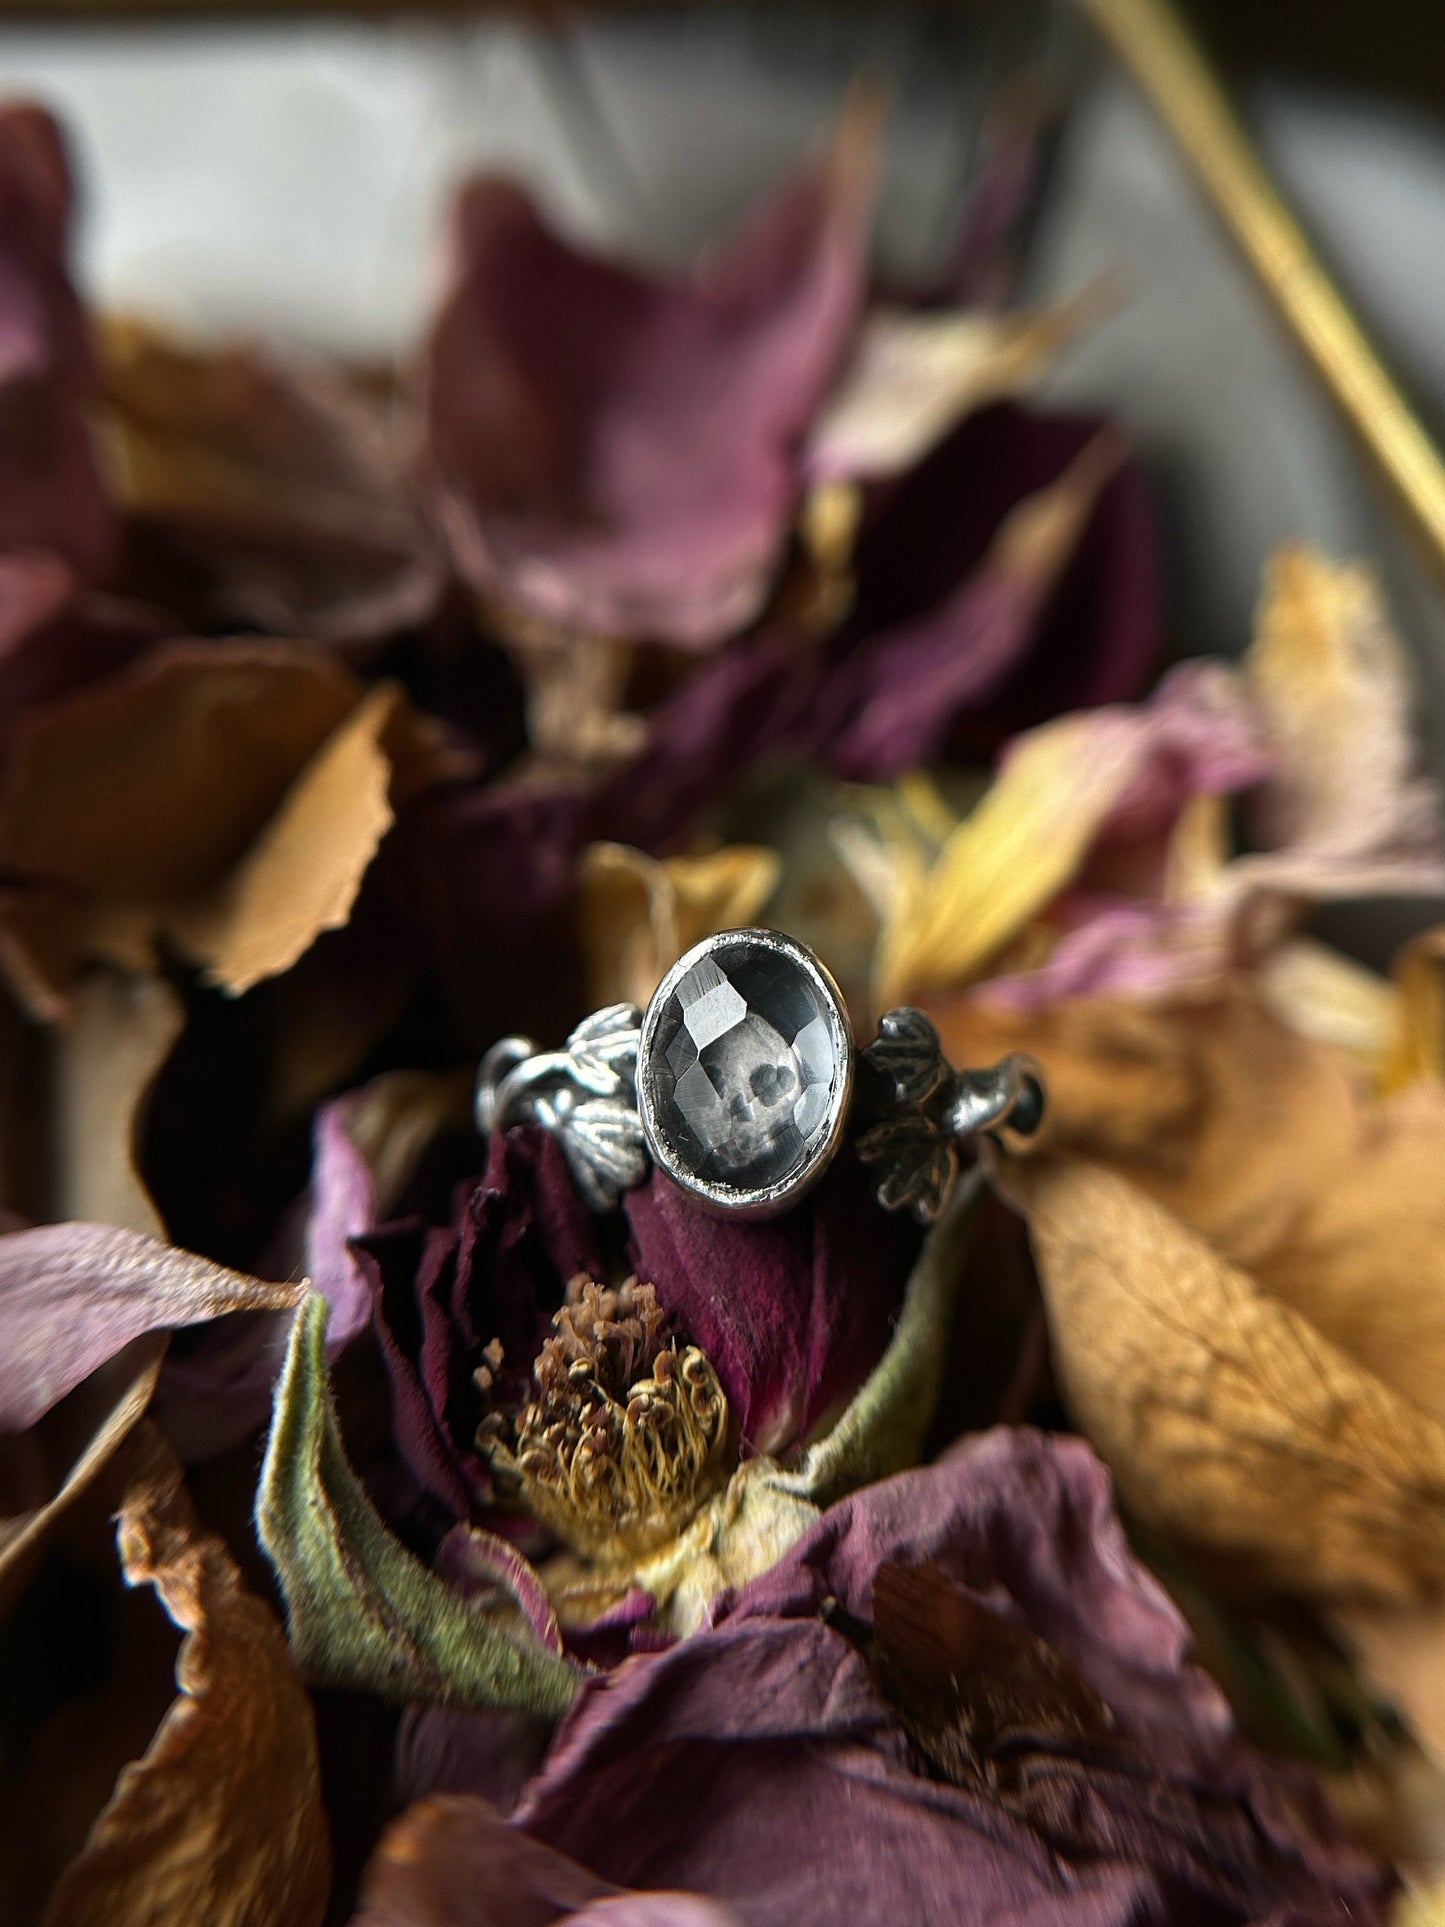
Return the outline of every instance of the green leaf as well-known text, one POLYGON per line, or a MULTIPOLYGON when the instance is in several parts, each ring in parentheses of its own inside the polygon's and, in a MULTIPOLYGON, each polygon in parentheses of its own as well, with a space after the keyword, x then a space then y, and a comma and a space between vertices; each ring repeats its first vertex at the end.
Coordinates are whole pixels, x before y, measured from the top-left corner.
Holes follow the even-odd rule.
POLYGON ((292 1649, 302 1671, 315 1684, 368 1689, 395 1701, 512 1709, 557 1716, 569 1705, 581 1677, 576 1668, 547 1648, 530 1630, 521 1611, 504 1615, 469 1602, 401 1546, 381 1522, 344 1454, 329 1385, 325 1349, 328 1303, 313 1292, 297 1311, 275 1397, 272 1425, 256 1500, 257 1535, 277 1573, 287 1608, 292 1649))
POLYGON ((785 1475, 793 1491, 822 1508, 865 1484, 917 1464, 940 1391, 949 1328, 985 1179, 981 1164, 960 1178, 928 1236, 907 1285, 899 1322, 882 1358, 829 1433, 807 1450, 796 1467, 785 1475))

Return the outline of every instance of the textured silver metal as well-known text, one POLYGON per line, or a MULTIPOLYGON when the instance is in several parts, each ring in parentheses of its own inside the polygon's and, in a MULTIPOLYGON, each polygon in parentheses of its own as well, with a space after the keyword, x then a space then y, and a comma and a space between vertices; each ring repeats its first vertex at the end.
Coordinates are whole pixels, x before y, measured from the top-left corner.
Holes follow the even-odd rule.
POLYGON ((479 1069, 475 1101, 476 1122, 483 1135, 522 1122, 535 1123, 557 1135, 579 1190, 593 1210, 615 1210, 623 1193, 644 1181, 650 1164, 636 1107, 635 1080, 640 1013, 635 1005, 618 1004, 595 1013, 574 1029, 562 1051, 541 1052, 528 1037, 505 1037, 485 1054, 479 1069))
POLYGON ((959 1173, 959 1143, 983 1132, 1009 1127, 1021 1135, 1031 1134, 1042 1118, 1043 1072, 1033 1060, 1016 1052, 989 1069, 955 1072, 944 1057, 937 1030, 926 1014, 912 1007, 899 1007, 881 1016, 878 1037, 862 1054, 879 1078, 870 1121, 854 1142, 860 1159, 879 1168, 876 1196, 886 1209, 909 1209, 922 1223, 936 1220, 959 1173))
POLYGON ((938 1215, 960 1171, 959 1145, 980 1133, 1009 1129, 1024 1136, 1038 1127, 1044 1102, 1042 1073, 1031 1059, 1015 1053, 989 1069, 955 1071, 945 1060, 936 1028, 923 1012, 905 1007, 884 1013, 875 1042, 856 1053, 846 1006, 830 974, 808 946, 778 931, 752 927, 708 936, 669 969, 642 1015, 634 1005, 613 1005, 579 1023, 561 1051, 540 1051, 529 1037, 504 1037, 481 1060, 476 1093, 476 1122, 482 1133, 529 1121, 557 1134, 580 1191, 595 1210, 615 1209, 623 1193, 644 1181, 653 1162, 707 1209, 734 1217, 766 1217, 787 1209, 817 1183, 851 1127, 858 1157, 875 1167, 878 1202, 931 1223, 938 1215), (699 1103, 707 1114, 708 1130, 698 1132, 699 1103))

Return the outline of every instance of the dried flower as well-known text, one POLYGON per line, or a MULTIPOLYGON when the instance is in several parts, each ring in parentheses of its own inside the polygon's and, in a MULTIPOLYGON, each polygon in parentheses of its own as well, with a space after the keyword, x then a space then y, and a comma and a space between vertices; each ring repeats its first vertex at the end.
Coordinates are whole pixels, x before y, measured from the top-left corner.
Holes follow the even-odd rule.
POLYGON ((520 1927, 540 1869, 578 1881, 557 1917, 585 1919, 597 1880, 627 1889, 685 1891, 767 1927, 809 1927, 842 1919, 925 1920, 1007 1917, 1035 1927, 1075 1918, 1113 1926, 1381 1923, 1389 1881, 1340 1842, 1337 1829, 1297 1776, 1271 1767, 1238 1744, 1217 1689, 1183 1661, 1186 1627, 1127 1549, 1102 1470, 1084 1446, 1013 1428, 979 1438, 937 1465, 871 1486, 828 1511, 776 1566, 721 1606, 709 1628, 585 1684, 507 1828, 483 1802, 453 1799, 446 1831, 425 1825, 425 1807, 401 1821, 367 1876, 378 1910, 362 1917, 396 1927, 432 1920, 424 1899, 448 1864, 495 1865, 486 1891, 507 1896, 497 1927, 520 1927), (888 1574, 933 1566, 930 1596, 890 1614, 888 1574), (900 1689, 904 1673, 950 1673, 919 1708, 900 1689), (841 1616, 879 1650, 872 1668, 851 1638, 826 1622, 841 1616), (965 1778, 949 1763, 966 1756, 990 1769, 965 1778))
MULTIPOLYGON (((725 1476, 729 1408, 713 1368, 700 1348, 663 1339, 666 1318, 653 1288, 631 1278, 615 1290, 575 1277, 532 1369, 537 1393, 507 1428, 498 1414, 487 1420, 477 1442, 486 1452, 503 1494, 517 1493, 528 1511, 573 1550, 604 1563, 641 1556, 677 1534, 725 1476)), ((484 1391, 492 1386, 492 1366, 478 1370, 484 1391)))

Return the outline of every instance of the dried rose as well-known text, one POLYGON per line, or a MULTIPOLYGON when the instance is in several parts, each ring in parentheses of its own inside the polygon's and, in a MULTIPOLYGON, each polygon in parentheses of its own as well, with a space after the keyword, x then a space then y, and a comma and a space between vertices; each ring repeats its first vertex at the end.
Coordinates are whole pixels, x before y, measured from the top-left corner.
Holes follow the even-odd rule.
POLYGON ((861 1918, 1120 1922, 1310 1923, 1383 1920, 1390 1883, 1342 1842, 1303 1780, 1271 1769, 1237 1742, 1218 1691, 1184 1662, 1184 1624, 1127 1550, 1101 1468, 1083 1446, 1012 1429, 986 1435, 939 1464, 866 1489, 826 1513, 785 1559, 720 1609, 712 1626, 669 1649, 586 1681, 506 1831, 485 1802, 460 1799, 414 1810, 380 1848, 367 1880, 368 1923, 505 1923, 536 1919, 539 1882, 557 1881, 545 1918, 587 1920, 606 1891, 687 1892, 762 1924, 861 1918), (447 1865, 490 1866, 495 1912, 459 1892, 439 1911, 447 1865), (538 1859, 536 1842, 568 1858, 538 1859))
MULTIPOLYGON (((654 1291, 669 1334, 699 1347, 727 1402, 733 1445, 749 1452, 782 1453, 842 1406, 882 1355, 917 1245, 916 1230, 877 1209, 855 1161, 845 1157, 811 1199, 783 1219, 758 1225, 709 1218, 659 1175, 624 1199, 627 1269, 654 1291)), ((493 1409, 517 1413, 535 1397, 531 1373, 572 1278, 607 1279, 600 1231, 581 1202, 555 1139, 521 1128, 492 1139, 484 1180, 463 1196, 447 1228, 407 1221, 372 1232, 354 1246, 372 1285, 378 1330, 395 1391, 397 1439, 416 1476, 459 1517, 490 1500, 493 1486, 474 1442, 478 1426, 493 1409)), ((639 1342, 636 1364, 615 1390, 647 1378, 656 1352, 639 1342)))

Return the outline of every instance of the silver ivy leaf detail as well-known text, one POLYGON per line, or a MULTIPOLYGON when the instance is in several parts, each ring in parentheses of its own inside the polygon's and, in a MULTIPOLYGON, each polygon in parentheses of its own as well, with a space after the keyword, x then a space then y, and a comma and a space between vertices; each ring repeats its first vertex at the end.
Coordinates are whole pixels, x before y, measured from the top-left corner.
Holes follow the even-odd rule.
POLYGON ((889 1211, 909 1207, 920 1222, 929 1223, 938 1217, 958 1170, 957 1151, 935 1121, 922 1112, 911 1112, 884 1120, 857 1138, 855 1148, 861 1160, 884 1167, 877 1184, 878 1201, 889 1211))
POLYGON ((595 1012, 574 1028, 567 1041, 566 1051, 574 1079, 578 1084, 604 1098, 613 1096, 634 1084, 642 1013, 635 1004, 619 1003, 595 1012))
POLYGON ((869 1061, 890 1080, 899 1103, 919 1104, 937 1089, 949 1072, 937 1029, 924 1012, 911 1007, 901 1007, 885 1012, 880 1020, 878 1036, 865 1053, 869 1061))
POLYGON ((626 1103, 604 1097, 577 1102, 560 1118, 557 1127, 569 1167, 590 1208, 605 1212, 617 1208, 622 1193, 644 1182, 650 1163, 640 1118, 626 1103))

